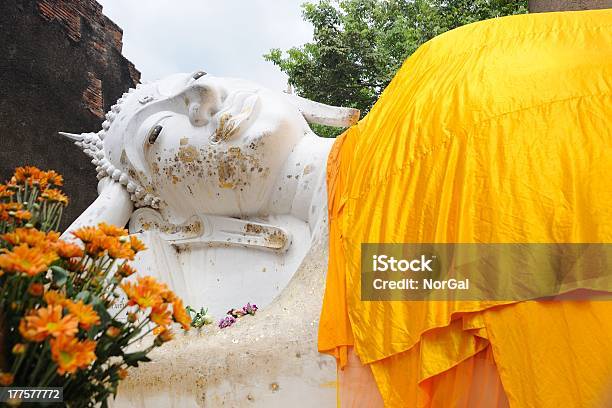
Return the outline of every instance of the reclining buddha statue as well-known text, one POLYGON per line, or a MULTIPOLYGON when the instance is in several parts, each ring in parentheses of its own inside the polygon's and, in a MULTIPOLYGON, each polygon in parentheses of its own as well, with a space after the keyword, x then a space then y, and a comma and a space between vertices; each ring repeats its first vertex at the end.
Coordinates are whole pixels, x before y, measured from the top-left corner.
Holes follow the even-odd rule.
MULTIPOLYGON (((207 400, 232 406, 249 398, 270 407, 264 398, 269 393, 281 406, 297 391, 290 384, 306 373, 312 377, 310 395, 328 401, 334 401, 335 364, 331 358, 316 355, 316 327, 322 296, 327 227, 326 160, 334 140, 315 136, 307 122, 348 127, 357 121, 360 113, 353 109, 336 108, 312 102, 294 95, 271 91, 249 81, 217 77, 199 72, 174 75, 130 90, 111 108, 101 132, 76 135, 64 133, 85 150, 97 167, 100 197, 64 232, 67 237, 74 228, 104 221, 118 225, 129 223, 129 232, 139 234, 150 250, 135 263, 139 272, 166 282, 193 308, 208 308, 208 314, 219 319, 230 309, 250 302, 263 309, 251 323, 262 322, 246 336, 237 332, 240 325, 227 330, 232 339, 219 334, 206 339, 217 343, 192 353, 228 361, 215 369, 235 371, 254 378, 255 372, 267 371, 264 390, 246 388, 227 395, 227 384, 220 371, 217 375, 219 388, 212 386, 212 371, 202 377, 207 384, 207 400), (263 320, 269 305, 280 293, 287 300, 275 306, 282 315, 263 320), (286 338, 282 353, 291 355, 290 364, 273 362, 282 338, 286 338), (235 355, 236 360, 232 365, 225 354, 238 338, 244 351, 235 355), (259 344, 268 357, 248 357, 259 344), (288 370, 297 378, 281 373, 288 370)), ((194 374, 193 369, 186 366, 181 376, 194 374)), ((167 406, 167 401, 160 399, 159 406, 167 406)), ((178 406, 189 406, 189 402, 182 401, 178 406)))
POLYGON ((99 197, 68 230, 103 221, 129 227, 131 233, 139 234, 149 247, 136 262, 140 272, 162 278, 192 307, 206 306, 217 319, 232 307, 255 302, 261 311, 226 328, 209 327, 180 337, 152 355, 153 361, 131 372, 119 391, 116 406, 238 407, 333 406, 366 407, 606 407, 612 382, 612 303, 593 299, 529 301, 361 301, 360 256, 361 243, 611 243, 612 237, 612 15, 611 10, 506 17, 463 26, 423 44, 404 64, 371 111, 360 121, 356 110, 326 106, 241 80, 216 77, 199 72, 174 75, 129 91, 112 107, 100 133, 68 134, 90 156, 99 174, 99 197), (349 127, 337 140, 317 137, 307 122, 349 127))

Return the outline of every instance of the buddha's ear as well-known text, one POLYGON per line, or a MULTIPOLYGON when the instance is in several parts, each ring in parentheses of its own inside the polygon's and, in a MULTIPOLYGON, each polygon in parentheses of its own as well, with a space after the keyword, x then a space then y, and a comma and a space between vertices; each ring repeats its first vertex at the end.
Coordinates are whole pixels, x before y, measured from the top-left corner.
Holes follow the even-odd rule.
POLYGON ((306 99, 293 94, 286 94, 286 96, 300 111, 308 123, 339 127, 348 127, 358 122, 361 112, 357 109, 331 106, 306 99))

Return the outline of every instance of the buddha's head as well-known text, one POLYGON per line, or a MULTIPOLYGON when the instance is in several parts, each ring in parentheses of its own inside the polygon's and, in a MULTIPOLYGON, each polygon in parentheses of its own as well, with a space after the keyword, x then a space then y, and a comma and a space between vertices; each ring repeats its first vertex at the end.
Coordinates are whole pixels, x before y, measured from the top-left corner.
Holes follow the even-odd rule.
POLYGON ((232 216, 241 216, 259 214, 267 202, 283 165, 298 142, 311 132, 306 120, 317 123, 347 125, 354 123, 358 117, 358 111, 318 104, 283 92, 275 92, 245 80, 215 77, 201 72, 190 74, 177 74, 130 90, 111 108, 100 132, 77 135, 67 134, 92 157, 100 178, 110 177, 125 185, 136 205, 157 208, 170 219, 180 220, 196 213, 203 213, 232 216))

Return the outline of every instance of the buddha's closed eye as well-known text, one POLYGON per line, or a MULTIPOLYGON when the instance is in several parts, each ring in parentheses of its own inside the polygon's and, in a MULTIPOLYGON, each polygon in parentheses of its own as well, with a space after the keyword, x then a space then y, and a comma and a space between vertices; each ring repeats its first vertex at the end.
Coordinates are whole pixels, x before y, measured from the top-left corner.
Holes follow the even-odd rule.
POLYGON ((148 138, 148 143, 153 145, 159 136, 163 128, 161 125, 156 125, 149 131, 148 138))

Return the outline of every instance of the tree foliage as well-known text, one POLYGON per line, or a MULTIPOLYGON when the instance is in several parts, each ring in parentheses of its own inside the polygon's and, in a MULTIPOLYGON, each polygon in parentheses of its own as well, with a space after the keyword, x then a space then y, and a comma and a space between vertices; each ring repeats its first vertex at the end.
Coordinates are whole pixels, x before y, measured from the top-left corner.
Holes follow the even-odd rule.
MULTIPOLYGON (((313 41, 300 47, 295 47, 284 52, 279 49, 273 49, 263 57, 276 65, 289 76, 289 82, 301 96, 331 105, 354 107, 360 109, 363 115, 367 113, 407 57, 411 55, 420 45, 439 34, 468 23, 500 16, 527 12, 527 1, 497 0, 321 0, 303 4, 303 18, 314 26, 313 41)), ((326 136, 334 136, 340 130, 319 127, 314 130, 326 136)))

